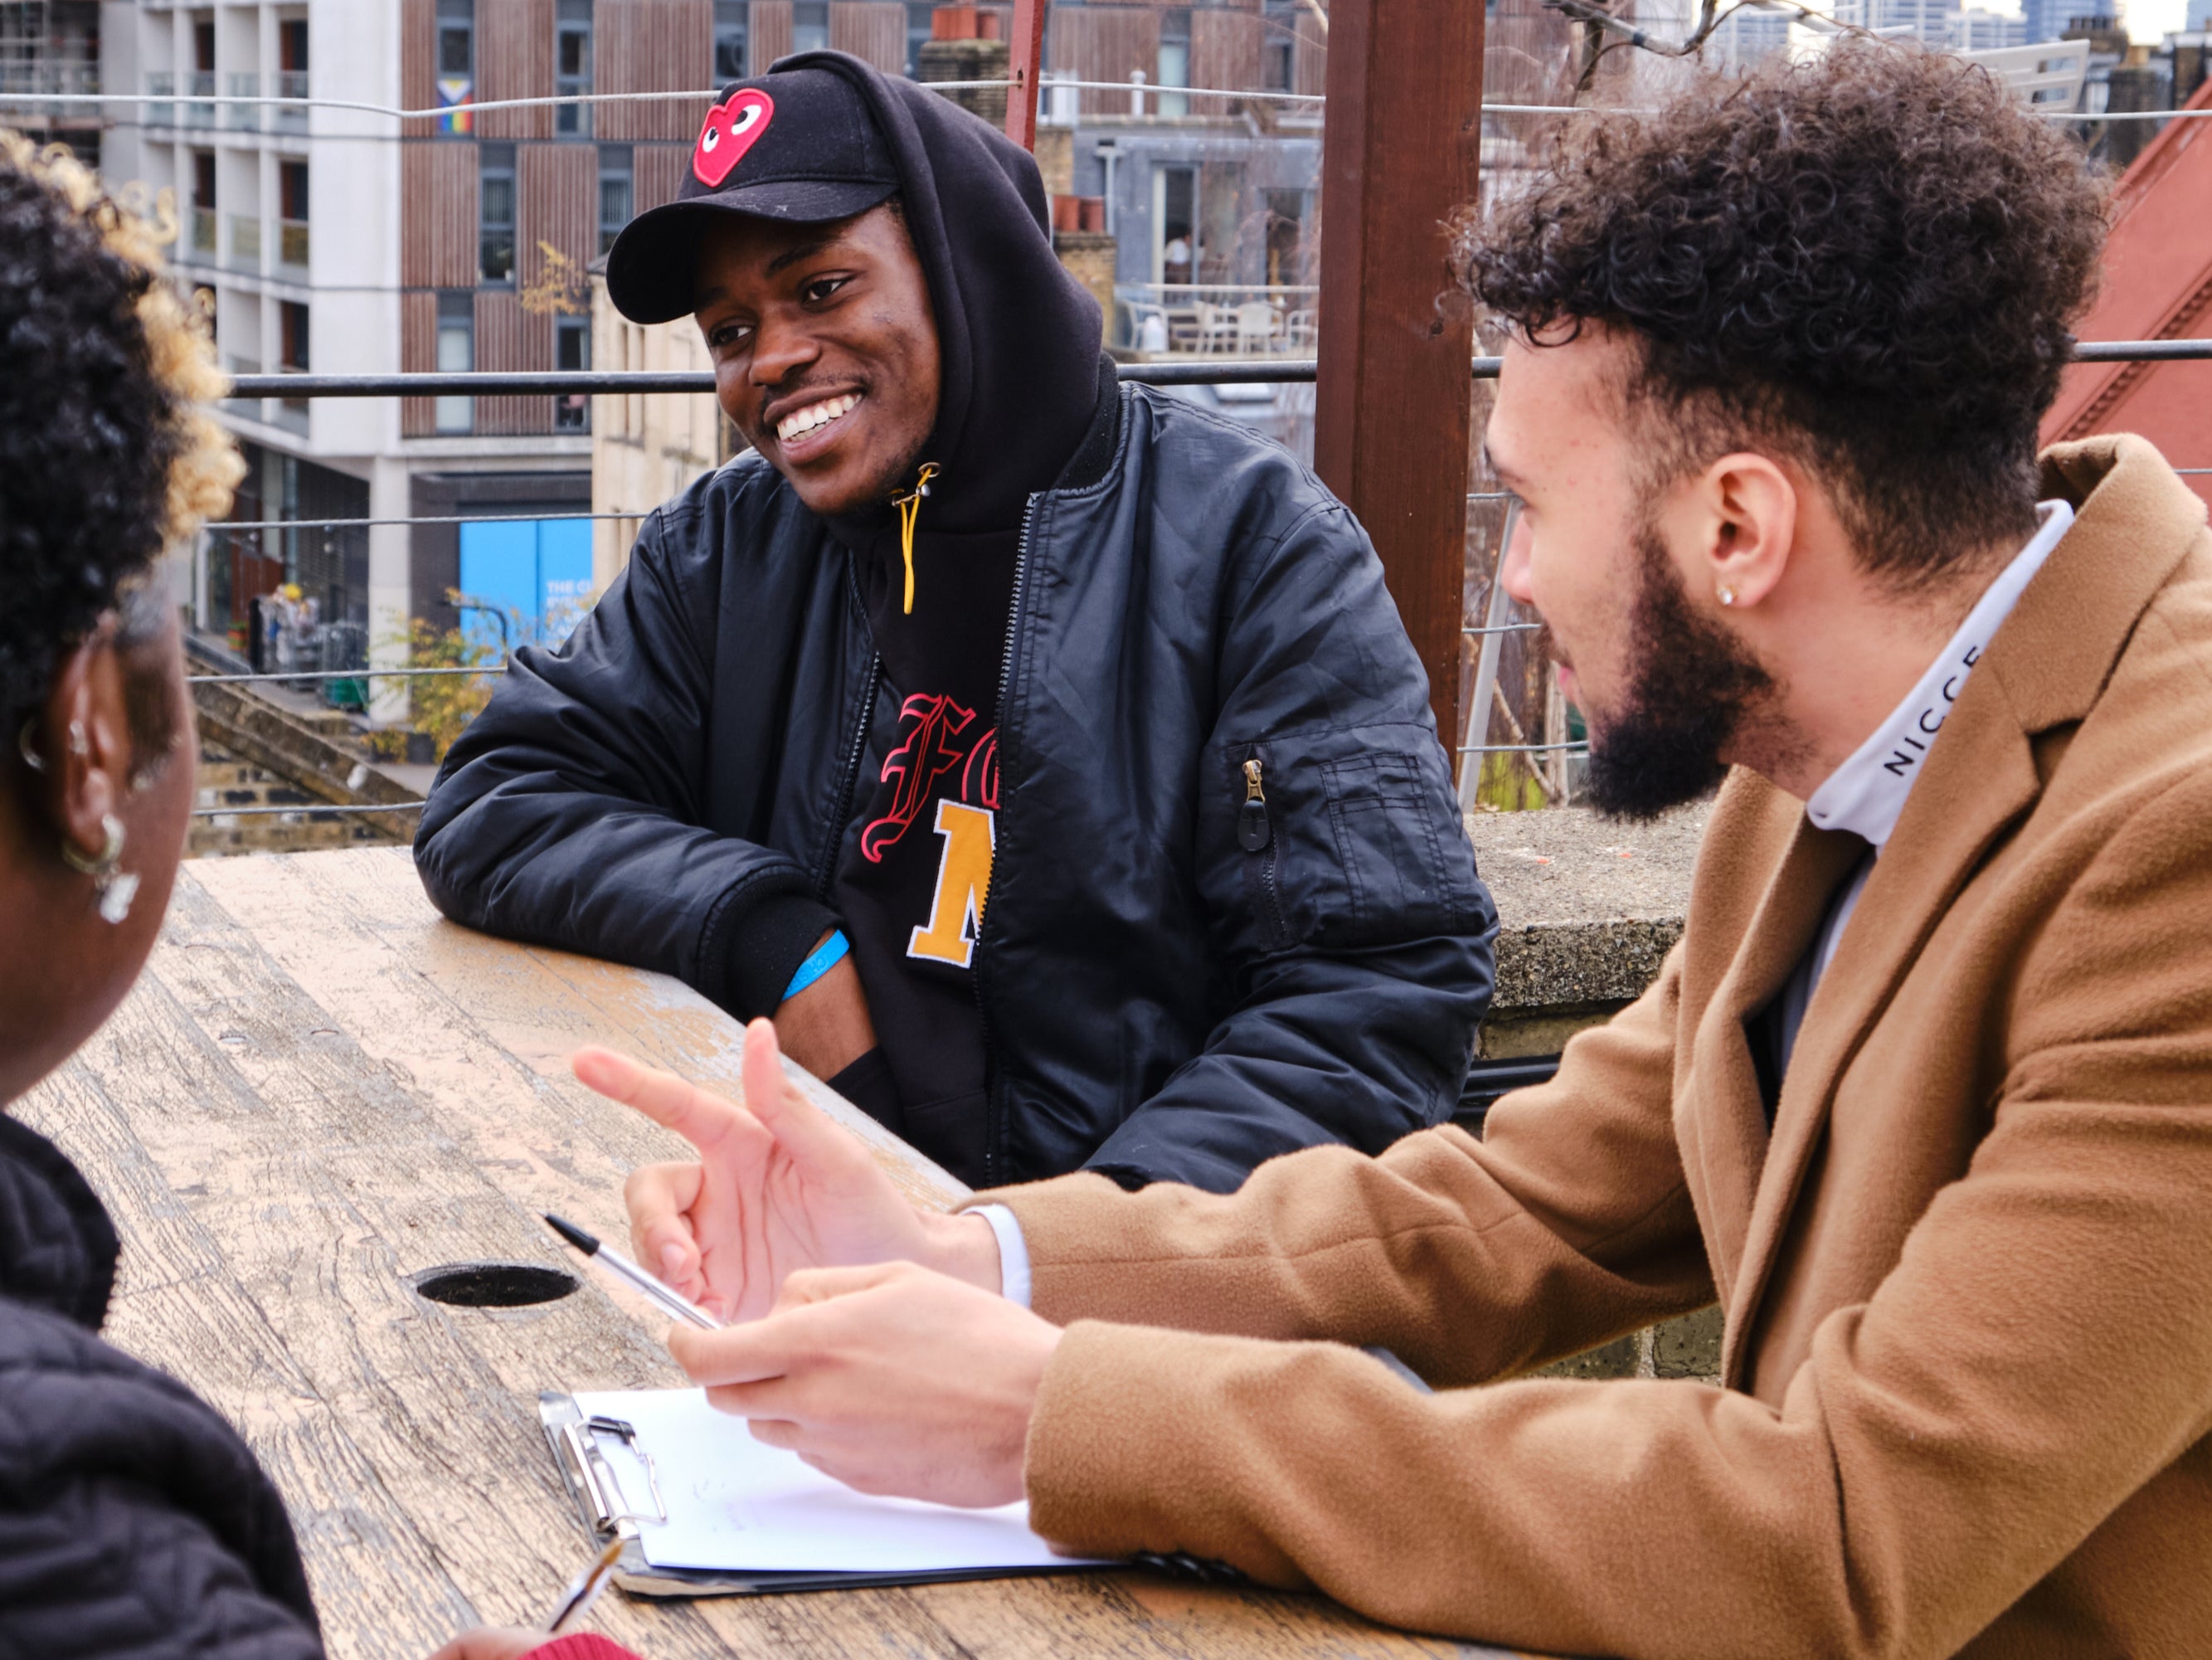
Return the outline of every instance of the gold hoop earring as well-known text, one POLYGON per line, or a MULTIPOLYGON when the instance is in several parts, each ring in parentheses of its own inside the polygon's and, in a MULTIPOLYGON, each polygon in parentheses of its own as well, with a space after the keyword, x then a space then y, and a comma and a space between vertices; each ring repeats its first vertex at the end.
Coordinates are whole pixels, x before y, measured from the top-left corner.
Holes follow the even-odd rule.
POLYGON ((112 925, 119 925, 128 918, 141 882, 138 875, 118 868, 127 838, 125 826, 113 813, 103 814, 102 826, 105 840, 100 854, 88 858, 65 840, 61 846, 62 857, 72 870, 93 879, 100 918, 112 925))
POLYGON ((1722 584, 1717 587, 1717 594, 1719 604, 1724 607, 1731 607, 1735 604, 1736 594, 1733 587, 1726 584, 1722 584))

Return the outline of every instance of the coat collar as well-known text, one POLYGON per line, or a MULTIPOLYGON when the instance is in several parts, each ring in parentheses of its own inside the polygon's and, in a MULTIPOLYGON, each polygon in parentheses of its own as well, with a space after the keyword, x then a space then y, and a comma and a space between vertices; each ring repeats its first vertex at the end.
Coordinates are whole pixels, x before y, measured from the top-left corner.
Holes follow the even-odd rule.
MULTIPOLYGON (((2075 502, 2076 521, 2022 596, 1958 697, 1805 1016, 1763 1159, 1750 1172, 1749 1220, 1729 1280, 1722 1373, 1729 1387, 1744 1387, 1749 1333, 1842 1075, 1944 914, 1990 850, 2032 806, 2042 790, 2032 740, 2050 729, 2087 715, 2140 617, 2203 526, 2205 508, 2146 441, 2120 435, 2057 447, 2044 459, 2044 494, 2075 502)), ((1741 1019, 1775 988, 1809 939, 1829 892, 1854 860, 1825 844, 1847 841, 1802 823, 1738 955, 1740 968, 1762 972, 1730 975, 1735 1043, 1741 1045, 1741 1019)), ((1731 1099, 1717 1109, 1732 1119, 1757 1108, 1755 1089, 1748 1103, 1731 1099)))

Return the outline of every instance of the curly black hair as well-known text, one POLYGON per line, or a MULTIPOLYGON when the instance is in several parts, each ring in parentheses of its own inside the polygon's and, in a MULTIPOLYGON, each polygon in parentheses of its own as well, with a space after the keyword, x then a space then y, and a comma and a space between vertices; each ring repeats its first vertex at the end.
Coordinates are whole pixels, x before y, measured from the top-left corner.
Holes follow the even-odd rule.
POLYGON ((1978 66, 1912 46, 1847 41, 1811 61, 1777 64, 1734 83, 1709 83, 1651 117, 1600 117, 1565 133, 1548 165, 1484 222, 1464 222, 1456 246, 1466 286, 1525 339, 1569 337, 1585 321, 1626 329, 1644 348, 1629 398, 1650 411, 1662 483, 1753 439, 1782 448, 1826 484, 1867 568, 1906 589, 1939 579, 1959 556, 2032 531, 2038 423, 2056 394, 2076 319, 2092 295, 2106 226, 2104 192, 2079 147, 1978 66))
POLYGON ((59 661, 110 610, 143 613, 122 603, 166 545, 227 502, 240 463, 201 405, 222 387, 205 334, 161 277, 161 226, 116 202, 65 152, 40 155, 18 136, 0 131, 0 575, 9 601, 0 611, 0 732, 9 733, 45 696, 59 661))

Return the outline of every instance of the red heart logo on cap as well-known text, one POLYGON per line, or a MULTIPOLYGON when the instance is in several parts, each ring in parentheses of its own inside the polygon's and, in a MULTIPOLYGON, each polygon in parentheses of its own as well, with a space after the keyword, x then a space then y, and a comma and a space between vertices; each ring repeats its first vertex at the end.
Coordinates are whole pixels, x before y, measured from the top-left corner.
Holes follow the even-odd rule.
POLYGON ((709 188, 720 188, 737 164, 766 130, 774 114, 774 102, 765 92, 750 88, 741 90, 708 112, 695 151, 692 171, 709 188))

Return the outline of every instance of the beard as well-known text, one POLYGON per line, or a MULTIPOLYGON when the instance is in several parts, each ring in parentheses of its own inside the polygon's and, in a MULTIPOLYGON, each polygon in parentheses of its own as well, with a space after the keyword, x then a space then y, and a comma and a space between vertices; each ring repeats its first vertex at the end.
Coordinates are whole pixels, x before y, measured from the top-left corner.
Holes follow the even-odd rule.
POLYGON ((1645 820, 1705 796, 1718 787, 1728 769, 1719 754, 1775 700, 1776 682, 1735 638, 1694 611, 1655 526, 1646 520, 1633 533, 1639 567, 1631 620, 1629 672, 1620 712, 1604 721, 1590 723, 1587 800, 1599 812, 1611 817, 1645 820))

